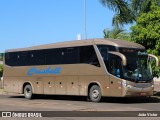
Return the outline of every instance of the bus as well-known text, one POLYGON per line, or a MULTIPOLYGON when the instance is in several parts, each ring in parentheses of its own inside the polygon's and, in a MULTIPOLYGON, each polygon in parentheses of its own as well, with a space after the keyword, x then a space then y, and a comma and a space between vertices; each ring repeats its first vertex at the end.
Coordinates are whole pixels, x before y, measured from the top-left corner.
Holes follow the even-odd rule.
POLYGON ((35 46, 26 48, 13 49, 5 51, 4 60, 4 71, 3 75, 4 81, 4 91, 9 92, 20 94, 24 94, 24 98, 31 99, 35 95, 41 94, 52 95, 66 95, 85 96, 94 102, 99 102, 102 97, 122 97, 145 96, 153 96, 154 85, 150 62, 153 58, 156 62, 157 67, 158 65, 158 59, 156 56, 148 54, 143 46, 139 44, 121 40, 111 39, 89 39, 87 40, 80 40, 63 42, 51 44, 35 46))

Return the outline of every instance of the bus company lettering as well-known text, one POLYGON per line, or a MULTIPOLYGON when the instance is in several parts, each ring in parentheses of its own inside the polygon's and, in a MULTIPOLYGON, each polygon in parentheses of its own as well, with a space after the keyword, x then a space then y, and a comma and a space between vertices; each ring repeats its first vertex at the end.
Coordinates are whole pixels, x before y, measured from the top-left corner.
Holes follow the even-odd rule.
POLYGON ((63 69, 61 67, 57 67, 54 69, 50 67, 49 67, 46 69, 38 69, 35 67, 33 67, 29 69, 28 72, 28 76, 32 76, 36 74, 39 75, 52 74, 57 75, 61 73, 61 69, 63 69))

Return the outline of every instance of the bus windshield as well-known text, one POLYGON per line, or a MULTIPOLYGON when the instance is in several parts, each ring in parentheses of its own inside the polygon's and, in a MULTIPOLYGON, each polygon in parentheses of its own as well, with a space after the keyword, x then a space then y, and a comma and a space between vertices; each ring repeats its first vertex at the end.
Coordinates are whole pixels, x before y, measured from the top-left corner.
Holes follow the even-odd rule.
POLYGON ((106 67, 107 71, 111 74, 117 77, 127 80, 135 82, 139 82, 141 83, 145 82, 149 82, 153 79, 152 78, 151 64, 148 59, 148 55, 145 50, 146 49, 142 49, 126 48, 118 48, 120 53, 124 55, 125 56, 127 61, 125 62, 128 63, 124 66, 122 65, 122 61, 117 55, 109 54, 108 52, 112 50, 108 50, 108 47, 106 46, 98 46, 100 52, 106 67))
POLYGON ((124 79, 125 79, 137 82, 146 82, 152 80, 151 68, 150 63, 148 59, 148 55, 145 51, 145 50, 128 49, 124 49, 119 51, 126 56, 127 61, 127 65, 125 66, 123 66, 123 75, 124 79))

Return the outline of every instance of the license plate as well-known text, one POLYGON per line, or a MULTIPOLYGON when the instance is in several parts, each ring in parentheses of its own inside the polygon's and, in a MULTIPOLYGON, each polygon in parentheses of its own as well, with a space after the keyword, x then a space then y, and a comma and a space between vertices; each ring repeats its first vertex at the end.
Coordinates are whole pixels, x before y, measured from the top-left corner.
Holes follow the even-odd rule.
POLYGON ((146 93, 141 93, 142 96, 146 95, 146 93))

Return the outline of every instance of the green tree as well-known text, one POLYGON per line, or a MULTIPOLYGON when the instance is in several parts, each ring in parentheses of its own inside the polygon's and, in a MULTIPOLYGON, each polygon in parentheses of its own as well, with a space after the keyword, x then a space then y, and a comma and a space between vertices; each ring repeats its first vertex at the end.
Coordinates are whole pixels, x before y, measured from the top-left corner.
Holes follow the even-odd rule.
MULTIPOLYGON (((146 13, 140 13, 142 14, 138 17, 137 18, 137 23, 136 25, 131 27, 132 32, 131 33, 131 40, 135 42, 144 45, 147 50, 150 53, 158 56, 160 60, 160 6, 159 6, 154 2, 152 2, 152 4, 150 8, 150 11, 146 13)), ((156 67, 155 69, 154 67, 154 75, 156 76, 160 76, 160 67, 156 67)))
POLYGON ((108 29, 104 29, 103 33, 104 31, 104 38, 110 38, 117 39, 130 40, 130 34, 125 32, 126 31, 121 28, 114 28, 110 30, 108 29))
POLYGON ((130 0, 131 4, 131 11, 133 12, 135 17, 137 17, 142 13, 146 13, 150 12, 152 3, 154 2, 156 5, 160 5, 160 0, 130 0))
POLYGON ((3 58, 4 54, 2 53, 0 53, 0 61, 3 61, 3 58))

